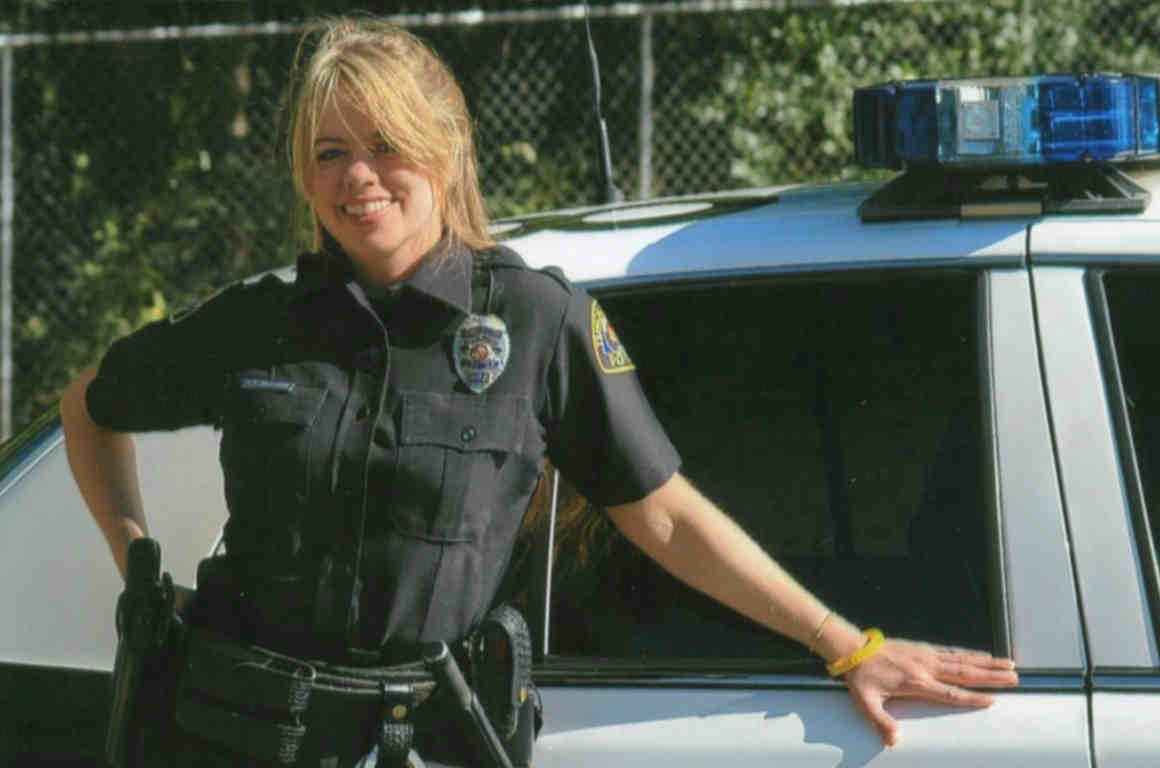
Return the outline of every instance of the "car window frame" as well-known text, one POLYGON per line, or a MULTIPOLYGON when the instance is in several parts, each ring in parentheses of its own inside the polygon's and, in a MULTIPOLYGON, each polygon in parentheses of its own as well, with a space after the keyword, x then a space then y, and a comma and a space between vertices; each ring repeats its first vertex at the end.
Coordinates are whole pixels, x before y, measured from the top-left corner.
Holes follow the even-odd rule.
MULTIPOLYGON (((1008 657, 1012 652, 1011 599, 1005 560, 1003 514, 998 485, 998 450, 993 399, 993 351, 991 345, 991 264, 971 267, 962 264, 910 265, 835 270, 797 269, 755 270, 718 275, 704 274, 666 279, 606 281, 587 287, 598 300, 608 296, 621 297, 635 293, 672 292, 759 283, 822 282, 886 279, 900 275, 935 275, 953 272, 969 274, 974 283, 976 364, 979 368, 979 431, 980 471, 985 501, 984 520, 987 551, 984 563, 992 625, 992 652, 1008 657)), ((550 635, 552 558, 559 472, 553 471, 547 530, 539 534, 533 550, 534 582, 530 604, 537 680, 545 684, 682 686, 686 685, 811 688, 841 685, 825 676, 823 662, 803 649, 801 659, 779 660, 700 657, 695 659, 637 659, 553 654, 550 635)))

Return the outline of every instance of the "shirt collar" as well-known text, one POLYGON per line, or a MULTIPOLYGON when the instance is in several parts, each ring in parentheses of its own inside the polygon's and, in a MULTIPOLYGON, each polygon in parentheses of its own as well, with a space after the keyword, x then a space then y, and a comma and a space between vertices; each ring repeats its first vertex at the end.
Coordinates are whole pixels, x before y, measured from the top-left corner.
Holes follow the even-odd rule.
MULTIPOLYGON (((417 269, 402 284, 405 291, 434 299, 463 313, 470 314, 472 261, 470 251, 460 243, 444 236, 421 260, 417 269)), ((300 300, 308 300, 310 296, 328 288, 347 284, 355 279, 345 254, 334 256, 322 253, 304 253, 297 261, 296 292, 300 300)))
POLYGON ((463 313, 471 313, 471 282, 472 264, 470 251, 459 243, 445 237, 422 258, 417 269, 404 283, 404 290, 434 299, 463 313))

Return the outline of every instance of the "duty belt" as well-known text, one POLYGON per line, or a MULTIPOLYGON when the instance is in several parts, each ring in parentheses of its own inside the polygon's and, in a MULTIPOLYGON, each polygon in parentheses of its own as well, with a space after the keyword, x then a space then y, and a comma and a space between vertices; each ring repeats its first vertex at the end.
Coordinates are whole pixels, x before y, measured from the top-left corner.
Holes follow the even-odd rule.
POLYGON ((176 700, 176 723, 182 730, 203 740, 259 760, 294 766, 300 755, 355 754, 365 750, 368 731, 377 730, 380 759, 384 765, 402 764, 412 744, 414 710, 431 696, 437 684, 421 660, 389 667, 351 668, 297 659, 254 646, 242 646, 206 630, 194 629, 189 632, 176 700))
POLYGON ((253 644, 241 643, 203 627, 190 628, 173 620, 173 590, 167 574, 160 574, 157 542, 141 538, 130 545, 125 592, 118 604, 119 640, 106 752, 116 768, 134 768, 144 723, 172 704, 172 718, 179 730, 216 751, 223 750, 260 761, 287 766, 331 756, 359 758, 375 743, 381 768, 406 765, 414 734, 417 710, 434 697, 417 721, 434 725, 439 717, 451 717, 474 746, 482 765, 504 767, 530 763, 532 742, 540 723, 538 702, 530 677, 531 652, 528 628, 517 610, 504 606, 492 611, 466 641, 457 644, 454 655, 443 642, 417 647, 411 661, 390 666, 355 667, 299 658, 253 644), (459 661, 467 667, 478 695, 464 680, 459 661))

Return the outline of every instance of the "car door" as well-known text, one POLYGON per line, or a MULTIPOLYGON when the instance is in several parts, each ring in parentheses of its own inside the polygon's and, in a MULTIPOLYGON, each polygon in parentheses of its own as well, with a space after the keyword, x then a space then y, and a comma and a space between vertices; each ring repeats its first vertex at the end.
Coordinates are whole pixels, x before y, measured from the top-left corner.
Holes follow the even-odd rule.
POLYGON ((1030 236, 1032 269, 1052 421, 1058 450, 1061 485, 1073 540, 1075 562, 1090 653, 1094 761, 1099 768, 1132 768, 1155 765, 1160 749, 1160 654, 1157 647, 1158 586, 1157 549, 1160 526, 1160 343, 1157 339, 1156 297, 1160 294, 1160 221, 1141 219, 1104 219, 1052 220, 1034 226, 1030 236))
POLYGON ((1035 337, 1031 285, 1021 252, 1014 251, 1003 266, 811 272, 807 267, 713 280, 606 286, 599 297, 636 363, 643 385, 684 460, 684 472, 808 587, 853 621, 901 635, 1014 654, 1023 678, 1018 691, 1000 694, 992 709, 968 712, 905 702, 890 706, 904 727, 901 747, 886 751, 837 683, 805 652, 689 590, 648 563, 616 534, 604 516, 558 480, 548 561, 549 611, 535 629, 544 658, 537 668, 547 721, 538 745, 538 765, 931 765, 1089 765, 1083 644, 1035 337))

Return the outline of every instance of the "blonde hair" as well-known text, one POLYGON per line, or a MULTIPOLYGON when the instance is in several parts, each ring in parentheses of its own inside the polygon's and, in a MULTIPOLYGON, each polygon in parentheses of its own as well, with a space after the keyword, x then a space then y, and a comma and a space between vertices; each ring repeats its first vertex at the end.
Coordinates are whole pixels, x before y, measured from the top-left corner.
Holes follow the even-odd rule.
MULTIPOLYGON (((471 121, 461 89, 446 64, 422 41, 396 25, 375 18, 325 18, 310 25, 300 40, 292 70, 288 103, 291 109, 288 136, 288 154, 295 187, 302 201, 309 201, 308 188, 315 168, 314 145, 322 113, 342 97, 368 116, 391 146, 432 178, 442 222, 449 237, 477 250, 495 245, 488 232, 488 217, 479 184, 471 121)), ((313 214, 313 248, 323 250, 329 238, 317 216, 313 214)))

